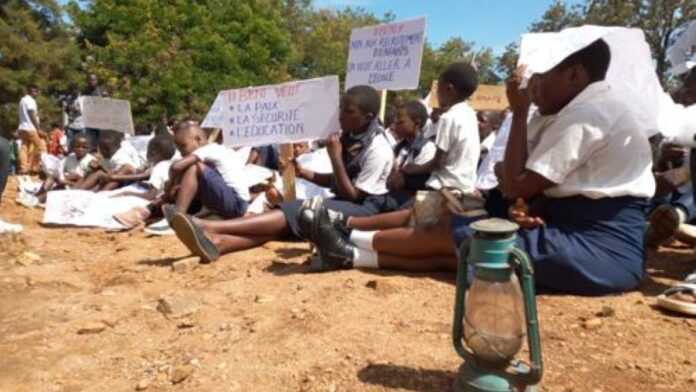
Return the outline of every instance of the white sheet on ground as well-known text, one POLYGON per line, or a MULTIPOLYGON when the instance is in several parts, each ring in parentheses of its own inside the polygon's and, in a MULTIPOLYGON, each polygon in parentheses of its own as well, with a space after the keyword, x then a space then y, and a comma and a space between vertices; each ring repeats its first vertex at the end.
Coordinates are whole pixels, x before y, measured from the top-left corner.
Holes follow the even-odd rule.
POLYGON ((124 192, 145 192, 145 189, 136 185, 132 185, 115 191, 95 193, 90 191, 78 190, 52 191, 48 193, 43 220, 43 224, 50 225, 64 225, 80 227, 93 227, 114 230, 119 230, 124 228, 121 224, 114 220, 113 216, 137 207, 144 207, 148 205, 148 201, 139 197, 129 196, 113 197, 124 192))

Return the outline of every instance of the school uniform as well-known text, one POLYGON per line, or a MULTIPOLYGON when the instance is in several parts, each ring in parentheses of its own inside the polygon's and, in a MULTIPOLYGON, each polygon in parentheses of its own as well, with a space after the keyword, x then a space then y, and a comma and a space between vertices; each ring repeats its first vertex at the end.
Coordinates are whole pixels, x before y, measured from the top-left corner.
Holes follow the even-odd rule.
MULTIPOLYGON (((394 150, 395 160, 395 166, 399 168, 412 164, 419 165, 423 165, 431 161, 435 156, 437 148, 434 143, 434 137, 430 139, 424 137, 421 132, 415 139, 410 141, 404 140, 397 145, 394 150)), ((426 183, 431 175, 430 173, 413 175, 409 174, 404 174, 404 188, 399 190, 391 190, 388 196, 392 205, 396 209, 400 209, 410 207, 413 198, 416 192, 426 190, 427 188, 426 183)))
POLYGON ((62 161, 59 167, 58 175, 58 179, 63 182, 65 181, 65 174, 76 174, 83 178, 91 171, 90 166, 91 162, 97 159, 91 154, 86 154, 82 159, 78 159, 74 152, 65 157, 62 161))
MULTIPOLYGON (((373 121, 368 130, 359 135, 354 135, 344 132, 341 137, 342 148, 342 160, 349 178, 356 188, 357 188, 367 195, 361 202, 348 201, 337 198, 325 200, 325 204, 329 209, 342 212, 346 216, 369 216, 393 210, 388 198, 387 179, 394 163, 394 154, 382 128, 377 121, 373 121)), ((296 237, 300 238, 300 231, 298 221, 298 213, 302 203, 301 199, 296 201, 281 203, 280 208, 284 214, 291 232, 296 237)), ((338 194, 335 178, 331 187, 334 194, 338 194)))
POLYGON ((234 218, 242 216, 246 213, 250 199, 249 187, 244 174, 244 163, 236 157, 235 152, 221 145, 215 143, 211 143, 197 149, 192 153, 204 164, 204 168, 199 178, 197 198, 203 206, 218 213, 224 218, 234 218))
POLYGON ((170 159, 159 162, 153 166, 150 176, 146 183, 154 189, 159 193, 163 192, 166 184, 169 179, 169 172, 174 159, 170 159))
MULTIPOLYGON (((530 212, 543 218, 546 224, 535 229, 518 231, 517 246, 529 254, 534 265, 536 283, 540 288, 582 295, 600 295, 636 289, 643 277, 645 216, 644 211, 655 190, 650 145, 627 98, 619 94, 604 81, 589 85, 556 115, 534 117, 528 125, 528 158, 525 169, 541 175, 557 185, 547 189, 543 195, 530 201, 530 212)), ((458 244, 473 234, 463 218, 455 218, 453 224, 454 240, 458 244)))
POLYGON ((442 114, 436 125, 436 135, 435 144, 438 149, 446 153, 446 159, 443 167, 434 171, 425 185, 434 190, 439 190, 443 188, 454 188, 464 193, 470 193, 475 190, 476 172, 480 154, 480 143, 478 129, 478 123, 475 112, 466 102, 461 102, 451 106, 447 112, 442 114))
POLYGON ((145 164, 135 148, 126 141, 122 142, 120 147, 113 155, 110 159, 105 159, 102 165, 105 169, 111 172, 116 172, 124 167, 129 166, 136 170, 142 168, 145 164))

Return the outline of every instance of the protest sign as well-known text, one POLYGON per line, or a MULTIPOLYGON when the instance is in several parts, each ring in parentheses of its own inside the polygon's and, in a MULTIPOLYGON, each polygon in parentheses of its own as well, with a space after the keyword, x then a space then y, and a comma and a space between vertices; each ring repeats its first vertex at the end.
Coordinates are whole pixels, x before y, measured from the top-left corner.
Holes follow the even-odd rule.
POLYGON ((349 57, 347 66, 346 89, 358 85, 368 85, 380 90, 399 90, 414 89, 418 87, 423 49, 425 28, 425 17, 412 20, 354 29, 351 34, 349 49, 349 57))
POLYGON ((112 130, 132 135, 134 134, 134 130, 130 105, 129 101, 116 99, 91 96, 81 96, 79 99, 79 104, 81 108, 83 124, 85 128, 90 128, 106 130, 112 130))
POLYGON ((497 85, 479 85, 476 91, 469 99, 469 105, 476 110, 494 110, 499 111, 507 109, 509 105, 507 98, 505 86, 497 85))
POLYGON ((222 91, 218 95, 203 123, 202 127, 223 129, 223 144, 230 146, 253 146, 269 144, 301 142, 324 138, 340 130, 338 119, 339 95, 339 85, 337 75, 320 78, 274 85, 222 91))

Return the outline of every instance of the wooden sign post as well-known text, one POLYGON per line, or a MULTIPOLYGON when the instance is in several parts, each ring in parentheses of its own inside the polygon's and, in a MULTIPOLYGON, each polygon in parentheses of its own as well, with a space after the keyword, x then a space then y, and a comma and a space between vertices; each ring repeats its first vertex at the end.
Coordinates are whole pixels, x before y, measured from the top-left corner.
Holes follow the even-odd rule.
POLYGON ((387 100, 388 90, 384 89, 385 90, 381 90, 381 96, 380 107, 379 118, 382 124, 384 124, 386 109, 387 100))
POLYGON ((283 181, 284 196, 284 201, 293 201, 296 199, 295 178, 296 180, 295 166, 291 163, 294 158, 293 144, 289 143, 280 145, 280 160, 285 163, 284 168, 281 173, 283 181))

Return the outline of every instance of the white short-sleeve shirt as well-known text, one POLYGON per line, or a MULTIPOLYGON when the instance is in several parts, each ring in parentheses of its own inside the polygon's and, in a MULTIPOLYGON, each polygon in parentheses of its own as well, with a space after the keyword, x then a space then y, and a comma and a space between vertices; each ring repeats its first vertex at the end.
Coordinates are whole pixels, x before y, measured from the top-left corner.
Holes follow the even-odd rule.
POLYGON ((38 119, 38 109, 36 101, 31 95, 27 94, 20 101, 18 109, 19 121, 18 130, 23 131, 36 131, 36 128, 31 120, 29 112, 31 111, 35 112, 38 119))
POLYGON ((221 145, 215 143, 211 143, 197 149, 193 153, 199 160, 215 168, 220 174, 227 185, 235 190, 238 196, 246 201, 250 201, 249 187, 244 173, 245 163, 239 157, 238 153, 221 145))
POLYGON ((627 196, 650 198, 655 194, 655 183, 652 171, 652 154, 648 140, 636 122, 637 117, 626 98, 614 93, 607 82, 598 82, 590 85, 557 114, 549 116, 537 116, 530 121, 528 128, 528 145, 529 153, 526 168, 543 176, 557 185, 545 190, 545 196, 559 198, 581 195, 592 199, 627 196))
POLYGON ((388 193, 387 184, 387 180, 394 164, 394 154, 393 150, 384 134, 380 133, 374 137, 361 163, 361 169, 355 181, 355 186, 362 191, 370 195, 383 195, 388 193))
POLYGON ((155 189, 159 192, 164 191, 165 184, 169 179, 169 174, 170 168, 174 160, 172 159, 159 162, 153 167, 149 178, 147 182, 149 184, 155 189))
POLYGON ((480 154, 480 144, 477 119, 474 110, 464 101, 451 107, 447 112, 442 115, 437 123, 436 140, 436 147, 446 153, 446 158, 444 167, 434 171, 426 184, 429 188, 438 189, 445 187, 456 188, 466 193, 473 192, 475 188, 477 167, 480 154))
POLYGON ((143 167, 144 163, 134 147, 125 141, 123 141, 120 148, 117 150, 111 158, 104 161, 105 168, 110 171, 117 171, 126 166, 130 166, 134 169, 137 170, 143 167))
POLYGON ((409 153, 408 149, 404 148, 396 159, 396 163, 401 166, 412 164, 419 165, 423 165, 431 161, 435 156, 437 148, 432 141, 426 141, 417 156, 413 156, 409 153))
POLYGON ((65 175, 70 174, 76 174, 83 178, 90 170, 89 164, 96 159, 92 154, 86 154, 82 159, 78 159, 75 154, 76 153, 72 153, 64 158, 60 167, 59 177, 63 182, 65 179, 65 175))

